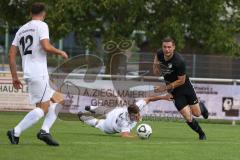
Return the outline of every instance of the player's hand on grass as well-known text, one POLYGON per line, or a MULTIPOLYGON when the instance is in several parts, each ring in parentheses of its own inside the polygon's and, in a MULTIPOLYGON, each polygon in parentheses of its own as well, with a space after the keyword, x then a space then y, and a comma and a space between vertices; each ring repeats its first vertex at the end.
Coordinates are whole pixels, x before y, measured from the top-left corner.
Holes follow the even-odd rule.
POLYGON ((121 132, 120 135, 121 133, 121 137, 126 138, 135 138, 136 136, 131 134, 130 132, 121 132))
POLYGON ((22 89, 23 85, 19 79, 13 79, 12 82, 15 89, 22 89))

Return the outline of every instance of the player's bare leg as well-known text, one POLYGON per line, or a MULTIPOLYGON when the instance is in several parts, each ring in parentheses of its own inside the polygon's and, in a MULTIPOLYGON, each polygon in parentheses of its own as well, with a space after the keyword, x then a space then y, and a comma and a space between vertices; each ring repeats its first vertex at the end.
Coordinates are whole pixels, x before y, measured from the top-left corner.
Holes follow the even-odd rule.
POLYGON ((188 124, 190 128, 199 134, 199 140, 206 140, 206 138, 205 134, 196 120, 193 118, 190 107, 189 106, 185 106, 180 112, 185 119, 187 124, 188 124))
POLYGON ((205 103, 196 103, 198 104, 190 105, 190 107, 192 112, 194 116, 199 117, 201 114, 205 120, 206 119, 208 118, 208 111, 205 105, 203 104, 205 103))
POLYGON ((189 106, 191 110, 191 112, 194 116, 199 117, 201 116, 201 111, 198 103, 194 105, 189 105, 189 106))

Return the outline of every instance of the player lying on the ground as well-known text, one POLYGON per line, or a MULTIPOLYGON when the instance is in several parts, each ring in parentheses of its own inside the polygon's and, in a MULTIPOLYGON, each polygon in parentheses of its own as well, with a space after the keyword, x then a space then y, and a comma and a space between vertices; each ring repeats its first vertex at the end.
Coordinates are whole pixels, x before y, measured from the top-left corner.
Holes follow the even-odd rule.
POLYGON ((172 95, 168 94, 164 96, 154 96, 139 100, 134 104, 130 105, 127 107, 123 107, 109 108, 101 106, 87 106, 86 105, 85 110, 89 111, 88 113, 84 113, 80 112, 79 115, 80 120, 93 127, 98 128, 105 133, 109 134, 120 133, 122 137, 134 137, 134 136, 130 134, 131 129, 134 128, 141 118, 140 112, 150 101, 161 100, 171 100, 172 96, 172 95), (94 115, 106 115, 106 119, 98 119, 94 117, 89 115, 90 112, 94 115))

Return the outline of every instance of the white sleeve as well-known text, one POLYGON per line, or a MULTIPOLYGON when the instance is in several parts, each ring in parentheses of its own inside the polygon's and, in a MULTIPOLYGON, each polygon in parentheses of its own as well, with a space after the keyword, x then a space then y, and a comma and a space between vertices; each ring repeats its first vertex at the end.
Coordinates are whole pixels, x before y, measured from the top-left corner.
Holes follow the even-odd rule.
POLYGON ((144 109, 143 108, 146 106, 146 102, 142 99, 138 101, 137 100, 136 105, 139 107, 140 111, 144 109))
POLYGON ((17 40, 17 32, 15 36, 15 37, 12 43, 12 45, 17 46, 18 46, 17 43, 18 45, 17 40))
POLYGON ((39 26, 39 34, 40 40, 47 39, 49 39, 49 32, 48 25, 47 24, 43 22, 42 25, 39 26))

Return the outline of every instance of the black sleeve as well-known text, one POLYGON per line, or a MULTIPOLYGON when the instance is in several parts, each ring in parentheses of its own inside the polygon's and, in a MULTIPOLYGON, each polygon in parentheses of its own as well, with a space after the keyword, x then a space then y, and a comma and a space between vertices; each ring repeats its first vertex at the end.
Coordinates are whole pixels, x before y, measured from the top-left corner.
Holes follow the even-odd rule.
POLYGON ((177 76, 182 76, 186 74, 186 65, 184 61, 183 60, 179 61, 176 65, 176 72, 177 76))

